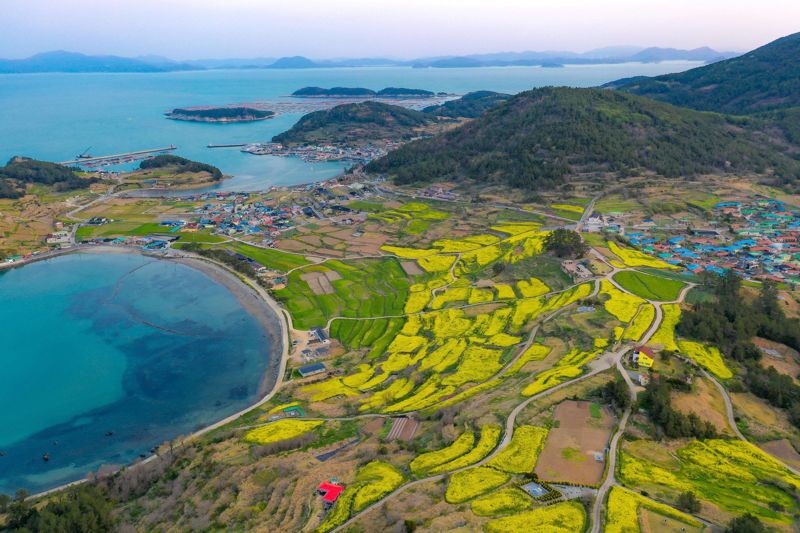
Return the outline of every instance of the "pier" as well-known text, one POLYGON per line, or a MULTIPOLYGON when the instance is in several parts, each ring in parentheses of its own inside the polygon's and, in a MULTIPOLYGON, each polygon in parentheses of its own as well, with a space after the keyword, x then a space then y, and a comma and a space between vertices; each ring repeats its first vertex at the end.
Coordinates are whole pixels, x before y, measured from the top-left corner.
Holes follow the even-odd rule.
POLYGON ((78 164, 78 165, 95 164, 111 164, 127 162, 131 161, 152 155, 165 153, 178 149, 174 144, 168 147, 136 151, 118 154, 93 157, 86 157, 58 163, 66 166, 78 164))
POLYGON ((243 143, 241 144, 209 144, 208 143, 207 148, 228 148, 243 147, 248 145, 243 143))

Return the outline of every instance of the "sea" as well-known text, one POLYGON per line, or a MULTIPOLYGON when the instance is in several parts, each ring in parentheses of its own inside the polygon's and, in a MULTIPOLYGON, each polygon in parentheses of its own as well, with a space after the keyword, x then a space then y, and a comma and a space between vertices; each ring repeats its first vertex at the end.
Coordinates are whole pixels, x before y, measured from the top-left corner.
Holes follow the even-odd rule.
POLYGON ((175 121, 165 118, 164 113, 177 107, 206 106, 285 100, 293 91, 306 86, 345 86, 378 89, 391 86, 415 88, 458 94, 481 90, 515 93, 541 86, 588 87, 635 75, 655 75, 686 70, 701 65, 697 62, 672 61, 657 63, 631 63, 608 65, 567 65, 562 68, 510 67, 447 69, 395 67, 283 70, 255 69, 160 73, 60 73, 0 75, 0 163, 19 155, 57 162, 71 160, 79 154, 107 155, 176 145, 178 155, 215 165, 232 177, 217 188, 224 190, 249 191, 266 189, 273 185, 291 185, 328 179, 340 173, 346 165, 340 162, 307 163, 295 158, 253 155, 241 152, 239 148, 206 148, 210 144, 245 144, 270 141, 273 136, 288 129, 300 118, 301 114, 285 114, 269 120, 246 123, 220 124, 175 121))
POLYGON ((0 358, 0 493, 12 494, 21 487, 32 493, 82 478, 103 465, 125 465, 150 452, 153 447, 206 426, 248 407, 260 398, 261 381, 280 352, 270 344, 270 337, 230 291, 202 272, 185 265, 135 254, 92 254, 78 253, 45 260, 0 273, 0 321, 3 325, 0 358))

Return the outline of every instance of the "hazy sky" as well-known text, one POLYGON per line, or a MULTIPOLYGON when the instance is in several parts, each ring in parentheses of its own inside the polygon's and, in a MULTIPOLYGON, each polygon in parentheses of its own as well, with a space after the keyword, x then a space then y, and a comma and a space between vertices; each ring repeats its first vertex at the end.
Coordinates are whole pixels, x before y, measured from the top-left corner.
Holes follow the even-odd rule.
POLYGON ((0 0, 0 57, 24 57, 42 51, 63 49, 88 53, 128 55, 158 54, 180 59, 194 58, 304 55, 314 58, 377 56, 401 58, 500 51, 546 50, 584 50, 611 45, 667 46, 685 48, 708 45, 719 50, 747 50, 800 29, 800 0, 785 0, 337 0, 0 0))

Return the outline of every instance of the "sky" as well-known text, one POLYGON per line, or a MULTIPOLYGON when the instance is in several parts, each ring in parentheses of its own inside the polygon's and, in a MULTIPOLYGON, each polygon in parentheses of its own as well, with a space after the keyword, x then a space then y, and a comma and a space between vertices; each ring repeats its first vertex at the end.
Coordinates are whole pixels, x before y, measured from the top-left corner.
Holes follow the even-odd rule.
POLYGON ((800 0, 787 0, 317 0, 0 0, 0 57, 20 58, 44 51, 60 49, 86 53, 132 56, 154 54, 180 59, 303 55, 312 58, 359 57, 385 57, 409 59, 418 57, 526 50, 570 50, 579 52, 610 45, 631 45, 688 48, 707 46, 723 51, 747 51, 784 35, 800 31, 800 0))

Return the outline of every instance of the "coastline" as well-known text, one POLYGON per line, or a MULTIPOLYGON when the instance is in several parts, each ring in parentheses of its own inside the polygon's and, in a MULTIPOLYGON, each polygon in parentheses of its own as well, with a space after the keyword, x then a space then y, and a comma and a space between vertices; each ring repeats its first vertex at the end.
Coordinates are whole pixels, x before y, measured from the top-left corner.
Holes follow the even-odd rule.
MULTIPOLYGON (((117 254, 137 254, 168 261, 174 261, 196 269, 224 287, 231 292, 245 309, 258 323, 275 347, 280 347, 270 354, 270 361, 260 383, 256 402, 226 417, 185 436, 175 438, 178 447, 234 421, 251 410, 269 401, 281 387, 289 356, 289 332, 288 317, 276 301, 261 287, 252 283, 220 264, 202 257, 182 251, 169 255, 147 254, 138 249, 114 246, 94 246, 58 250, 46 256, 36 258, 13 266, 20 267, 34 262, 74 253, 117 254)), ((30 495, 30 499, 38 499, 87 482, 94 472, 88 470, 83 479, 72 481, 47 490, 30 495)), ((123 465, 121 469, 130 469, 152 462, 158 458, 159 454, 152 454, 143 459, 123 465)))

